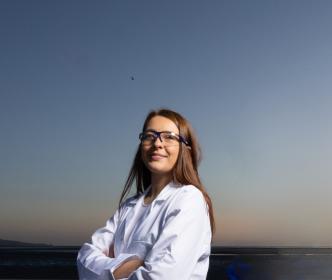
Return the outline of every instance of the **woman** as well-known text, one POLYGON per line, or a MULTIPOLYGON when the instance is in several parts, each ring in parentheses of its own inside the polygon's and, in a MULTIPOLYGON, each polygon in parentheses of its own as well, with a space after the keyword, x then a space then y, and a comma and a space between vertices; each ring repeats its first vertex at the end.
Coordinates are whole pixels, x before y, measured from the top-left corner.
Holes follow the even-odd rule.
POLYGON ((170 280, 179 279, 206 279, 209 263, 210 247, 214 224, 213 211, 211 201, 200 180, 197 169, 200 154, 197 140, 187 120, 177 113, 166 109, 149 112, 144 124, 142 132, 139 137, 140 143, 120 200, 120 205, 114 216, 107 221, 106 226, 96 231, 92 236, 91 243, 85 243, 79 251, 77 263, 80 279, 166 279, 170 280), (134 181, 136 185, 136 195, 124 201, 134 181))

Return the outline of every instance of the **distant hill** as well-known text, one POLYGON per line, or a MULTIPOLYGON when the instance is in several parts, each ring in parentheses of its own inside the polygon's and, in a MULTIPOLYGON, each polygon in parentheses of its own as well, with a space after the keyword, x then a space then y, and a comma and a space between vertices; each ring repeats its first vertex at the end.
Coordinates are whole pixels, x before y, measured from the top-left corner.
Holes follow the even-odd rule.
POLYGON ((50 246, 54 246, 50 244, 36 243, 29 243, 17 241, 7 240, 0 239, 0 247, 35 247, 45 246, 49 247, 50 246))

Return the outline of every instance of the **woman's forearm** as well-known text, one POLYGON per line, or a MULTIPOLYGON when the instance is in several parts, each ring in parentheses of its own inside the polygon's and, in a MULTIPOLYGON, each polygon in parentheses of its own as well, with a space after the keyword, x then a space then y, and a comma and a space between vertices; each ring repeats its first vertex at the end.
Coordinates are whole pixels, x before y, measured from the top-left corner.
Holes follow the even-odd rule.
POLYGON ((137 259, 130 260, 120 265, 113 273, 114 278, 117 279, 126 278, 134 271, 138 268, 144 264, 143 260, 136 258, 137 259))

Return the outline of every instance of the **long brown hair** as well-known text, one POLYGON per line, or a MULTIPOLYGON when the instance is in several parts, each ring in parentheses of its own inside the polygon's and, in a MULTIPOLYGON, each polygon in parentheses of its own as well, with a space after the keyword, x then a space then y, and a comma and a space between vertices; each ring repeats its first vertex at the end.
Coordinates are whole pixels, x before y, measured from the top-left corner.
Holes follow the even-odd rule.
MULTIPOLYGON (((145 131, 149 121, 156 116, 162 116, 167 118, 175 123, 179 130, 179 134, 185 138, 189 142, 189 147, 182 143, 180 147, 179 155, 175 166, 173 170, 173 182, 184 185, 192 185, 199 189, 202 193, 208 206, 209 215, 212 234, 214 233, 215 229, 214 213, 213 212, 212 202, 199 177, 198 170, 198 165, 201 159, 201 150, 194 132, 188 121, 178 113, 168 109, 162 109, 151 111, 147 116, 144 123, 142 131, 145 131)), ((146 167, 142 160, 141 149, 140 145, 139 145, 131 168, 120 199, 120 204, 121 204, 130 191, 131 187, 135 180, 136 190, 136 195, 138 196, 150 186, 151 182, 151 172, 146 167)))

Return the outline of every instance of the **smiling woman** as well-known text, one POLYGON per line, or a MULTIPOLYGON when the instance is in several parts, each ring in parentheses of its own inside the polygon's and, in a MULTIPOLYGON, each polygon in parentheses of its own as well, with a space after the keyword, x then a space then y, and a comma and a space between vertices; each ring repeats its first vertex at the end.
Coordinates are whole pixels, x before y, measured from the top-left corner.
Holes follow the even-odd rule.
POLYGON ((84 244, 79 252, 77 262, 80 279, 206 279, 209 263, 211 240, 214 229, 213 211, 211 201, 199 177, 197 168, 200 157, 200 152, 198 142, 188 121, 179 114, 170 110, 162 109, 149 113, 144 123, 142 132, 139 136, 140 143, 120 200, 120 205, 114 216, 108 220, 105 227, 99 229, 92 235, 91 242, 84 244), (136 187, 136 195, 125 200, 135 180, 136 187))

